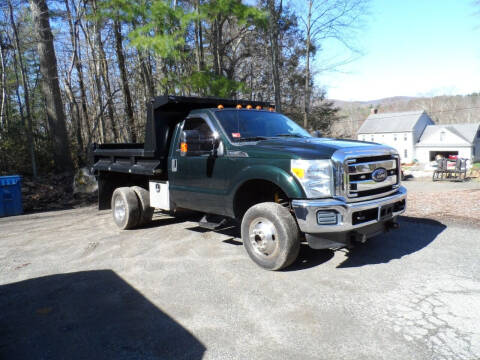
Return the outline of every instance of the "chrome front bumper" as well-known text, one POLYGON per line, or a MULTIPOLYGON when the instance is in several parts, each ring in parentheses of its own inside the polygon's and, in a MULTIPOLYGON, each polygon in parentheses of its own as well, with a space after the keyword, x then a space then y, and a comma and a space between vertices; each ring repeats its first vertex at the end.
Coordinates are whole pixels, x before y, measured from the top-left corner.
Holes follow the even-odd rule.
POLYGON ((332 233, 345 232, 377 223, 388 220, 405 212, 407 191, 402 185, 394 194, 381 198, 362 202, 348 203, 339 200, 333 199, 305 200, 293 200, 292 204, 300 230, 305 233, 310 234, 332 233), (317 211, 334 210, 338 213, 338 220, 336 225, 319 225, 317 221, 317 211), (379 213, 372 219, 367 221, 354 224, 353 216, 361 211, 369 210, 377 208, 379 213), (381 210, 391 205, 400 204, 403 200, 404 204, 403 209, 397 211, 393 210, 387 217, 382 217, 381 210))

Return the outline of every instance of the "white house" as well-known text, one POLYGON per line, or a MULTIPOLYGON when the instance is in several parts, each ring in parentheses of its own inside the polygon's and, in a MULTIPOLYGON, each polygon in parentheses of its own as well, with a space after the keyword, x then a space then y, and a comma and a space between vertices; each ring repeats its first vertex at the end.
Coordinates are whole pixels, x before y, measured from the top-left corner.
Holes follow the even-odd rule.
POLYGON ((397 150, 401 158, 402 163, 410 163, 416 160, 423 164, 434 160, 438 154, 447 157, 451 155, 457 155, 462 158, 466 158, 474 162, 480 160, 480 123, 435 125, 432 120, 425 111, 417 111, 390 113, 378 113, 374 108, 371 115, 364 121, 358 132, 358 139, 362 141, 368 141, 392 146, 397 150))
POLYGON ((425 111, 415 111, 391 113, 377 113, 375 108, 369 117, 364 122, 361 126, 358 132, 358 140, 378 143, 388 145, 394 147, 398 152, 401 158, 401 163, 411 163, 416 158, 415 147, 419 141, 425 128, 429 125, 435 124, 425 111))
POLYGON ((426 127, 422 135, 418 144, 416 144, 416 157, 420 163, 424 163, 435 160, 435 157, 439 154, 445 157, 452 155, 457 155, 462 158, 466 158, 475 161, 480 161, 480 123, 469 123, 465 124, 431 125, 426 127))

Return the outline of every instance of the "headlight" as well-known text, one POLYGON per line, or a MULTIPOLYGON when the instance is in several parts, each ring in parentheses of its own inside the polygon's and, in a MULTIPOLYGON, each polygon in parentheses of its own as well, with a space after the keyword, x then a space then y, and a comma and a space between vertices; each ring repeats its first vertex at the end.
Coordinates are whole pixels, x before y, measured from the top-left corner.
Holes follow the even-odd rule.
POLYGON ((330 160, 303 160, 291 159, 291 171, 294 175, 301 183, 308 198, 314 198, 329 197, 333 195, 333 170, 330 160))

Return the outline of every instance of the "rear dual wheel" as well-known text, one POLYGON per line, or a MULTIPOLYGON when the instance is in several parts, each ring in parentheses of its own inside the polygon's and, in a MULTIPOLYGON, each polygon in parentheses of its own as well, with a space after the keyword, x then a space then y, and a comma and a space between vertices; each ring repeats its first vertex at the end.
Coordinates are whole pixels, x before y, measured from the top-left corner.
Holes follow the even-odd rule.
POLYGON ((153 215, 153 208, 150 207, 149 202, 149 196, 148 191, 140 187, 135 186, 133 187, 122 187, 115 189, 115 190, 112 196, 111 205, 114 222, 121 230, 131 229, 135 227, 146 223, 150 221, 153 215))

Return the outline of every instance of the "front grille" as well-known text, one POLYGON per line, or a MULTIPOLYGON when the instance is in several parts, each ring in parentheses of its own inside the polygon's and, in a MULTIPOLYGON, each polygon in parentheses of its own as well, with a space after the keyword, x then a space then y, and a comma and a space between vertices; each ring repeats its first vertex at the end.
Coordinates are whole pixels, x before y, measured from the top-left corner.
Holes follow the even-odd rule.
POLYGON ((350 158, 346 159, 344 164, 345 170, 345 196, 351 201, 358 201, 367 198, 378 198, 393 192, 399 185, 400 179, 399 172, 400 168, 399 163, 399 158, 391 155, 383 155, 379 156, 369 156, 354 158, 350 158), (383 180, 379 177, 384 176, 383 180))

